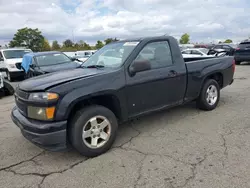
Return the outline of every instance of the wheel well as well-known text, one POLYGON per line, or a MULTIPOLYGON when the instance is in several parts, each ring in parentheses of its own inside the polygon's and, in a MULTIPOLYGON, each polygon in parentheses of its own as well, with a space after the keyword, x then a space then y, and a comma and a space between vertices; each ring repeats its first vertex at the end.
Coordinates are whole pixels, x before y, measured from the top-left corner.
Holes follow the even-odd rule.
POLYGON ((100 105, 105 107, 112 111, 115 115, 118 120, 120 120, 122 117, 121 112, 120 103, 117 97, 113 95, 103 95, 99 96, 93 97, 79 101, 74 105, 69 114, 69 119, 71 119, 77 111, 81 109, 86 106, 93 105, 100 105))
POLYGON ((221 89, 222 87, 223 89, 223 75, 220 73, 215 73, 210 75, 204 80, 212 79, 216 80, 218 83, 221 89))

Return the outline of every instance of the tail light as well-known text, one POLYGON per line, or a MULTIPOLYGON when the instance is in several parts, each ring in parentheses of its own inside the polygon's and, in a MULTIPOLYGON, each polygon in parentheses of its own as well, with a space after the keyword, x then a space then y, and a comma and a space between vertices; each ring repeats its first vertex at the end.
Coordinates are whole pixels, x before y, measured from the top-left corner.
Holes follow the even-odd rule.
POLYGON ((240 50, 240 48, 235 48, 235 50, 240 50))
POLYGON ((232 63, 233 63, 232 67, 234 73, 235 72, 236 64, 235 65, 235 61, 234 59, 232 63))

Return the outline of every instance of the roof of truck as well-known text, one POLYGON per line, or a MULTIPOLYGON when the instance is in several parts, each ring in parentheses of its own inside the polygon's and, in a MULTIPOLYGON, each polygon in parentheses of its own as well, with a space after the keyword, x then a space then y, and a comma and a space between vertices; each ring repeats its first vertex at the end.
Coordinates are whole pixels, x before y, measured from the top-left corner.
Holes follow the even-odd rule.
POLYGON ((138 41, 147 40, 151 40, 164 39, 169 38, 172 36, 165 35, 163 36, 151 36, 136 38, 130 38, 122 40, 119 41, 126 41, 124 42, 129 41, 138 41))

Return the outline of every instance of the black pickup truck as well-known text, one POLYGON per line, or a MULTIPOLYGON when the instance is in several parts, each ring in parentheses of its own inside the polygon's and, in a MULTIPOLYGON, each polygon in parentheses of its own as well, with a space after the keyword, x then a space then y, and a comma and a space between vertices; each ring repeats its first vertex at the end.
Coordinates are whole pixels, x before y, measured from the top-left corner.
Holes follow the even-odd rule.
POLYGON ((22 135, 35 144, 46 149, 54 151, 63 150, 72 146, 84 156, 94 157, 107 151, 112 145, 116 136, 118 124, 148 113, 177 106, 195 100, 199 108, 203 110, 213 110, 218 104, 220 97, 220 90, 228 85, 232 84, 235 68, 235 63, 233 57, 186 58, 184 61, 176 39, 170 36, 162 36, 120 41, 109 44, 100 49, 83 64, 81 68, 42 75, 21 82, 15 92, 16 107, 13 108, 11 115, 13 122, 21 129, 22 135))

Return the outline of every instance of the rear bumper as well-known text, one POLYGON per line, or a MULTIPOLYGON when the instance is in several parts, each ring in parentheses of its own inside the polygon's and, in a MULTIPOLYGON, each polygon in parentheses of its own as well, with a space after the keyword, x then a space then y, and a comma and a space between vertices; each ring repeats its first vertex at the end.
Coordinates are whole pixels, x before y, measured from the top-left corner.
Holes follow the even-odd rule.
POLYGON ((250 61, 250 55, 244 56, 246 55, 243 56, 239 55, 235 55, 234 57, 235 61, 241 61, 239 62, 246 61, 250 61))
POLYGON ((61 151, 67 149, 67 142, 66 129, 67 121, 58 122, 54 122, 50 123, 31 120, 28 119, 21 114, 16 107, 14 107, 11 114, 12 121, 19 127, 23 136, 28 140, 34 144, 38 146, 47 150, 54 151, 61 151))
POLYGON ((233 78, 230 83, 229 84, 229 85, 233 84, 234 80, 233 78))

